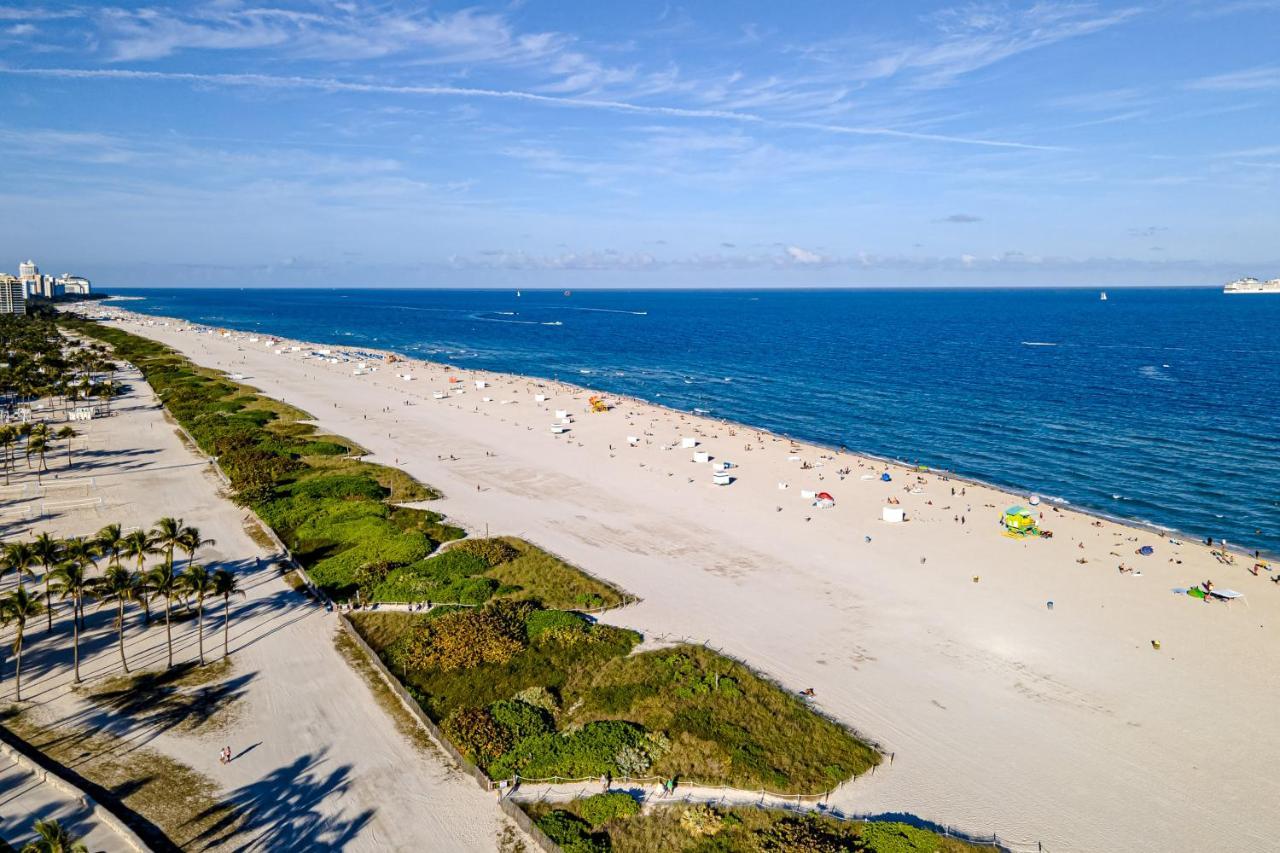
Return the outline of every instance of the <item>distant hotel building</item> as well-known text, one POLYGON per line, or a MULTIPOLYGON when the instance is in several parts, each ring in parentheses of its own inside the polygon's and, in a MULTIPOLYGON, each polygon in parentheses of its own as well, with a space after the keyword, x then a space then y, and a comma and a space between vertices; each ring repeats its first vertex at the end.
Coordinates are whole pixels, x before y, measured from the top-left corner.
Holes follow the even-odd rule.
POLYGON ((41 297, 48 299, 65 295, 91 295, 91 283, 87 278, 66 273, 55 279, 52 275, 41 274, 37 264, 30 259, 19 264, 18 280, 20 281, 24 297, 41 297))
POLYGON ((7 274, 0 273, 0 314, 21 315, 26 315, 26 292, 24 283, 20 278, 7 274))

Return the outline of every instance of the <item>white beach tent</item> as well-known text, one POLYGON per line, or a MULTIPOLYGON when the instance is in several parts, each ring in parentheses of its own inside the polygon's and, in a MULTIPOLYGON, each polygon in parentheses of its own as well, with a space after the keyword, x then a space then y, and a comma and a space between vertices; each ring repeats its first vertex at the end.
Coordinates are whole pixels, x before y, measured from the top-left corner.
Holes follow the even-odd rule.
POLYGON ((710 461, 710 453, 703 451, 695 451, 692 457, 692 461, 696 463, 706 463, 710 461))
POLYGON ((628 445, 632 446, 636 446, 639 444, 640 440, 637 436, 627 436, 627 441, 628 445))
POLYGON ((891 523, 901 523, 905 521, 905 510, 900 507, 886 506, 882 508, 882 520, 891 523))
POLYGON ((559 419, 567 418, 569 415, 568 410, 558 409, 554 411, 554 416, 559 419))
POLYGON ((535 401, 540 402, 544 402, 548 399, 546 394, 535 394, 535 401))
POLYGON ((713 475, 713 484, 720 486, 726 486, 731 484, 734 478, 726 472, 718 472, 713 475))
POLYGON ((481 390, 487 387, 488 383, 483 380, 475 380, 475 387, 477 390, 481 390))
POLYGON ((681 437, 681 447, 684 449, 690 449, 694 448, 698 445, 698 441, 694 438, 690 437, 681 437))

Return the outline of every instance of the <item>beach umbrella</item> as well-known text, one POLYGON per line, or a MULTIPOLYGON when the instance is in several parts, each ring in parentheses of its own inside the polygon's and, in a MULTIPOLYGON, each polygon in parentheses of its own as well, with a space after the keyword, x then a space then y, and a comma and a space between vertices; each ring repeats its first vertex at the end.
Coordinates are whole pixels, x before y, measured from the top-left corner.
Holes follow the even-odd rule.
POLYGON ((1153 555, 1154 551, 1152 546, 1146 545, 1137 550, 1139 554, 1145 556, 1149 556, 1153 555))
POLYGON ((892 480, 891 476, 888 472, 884 472, 880 477, 881 481, 888 482, 892 480))

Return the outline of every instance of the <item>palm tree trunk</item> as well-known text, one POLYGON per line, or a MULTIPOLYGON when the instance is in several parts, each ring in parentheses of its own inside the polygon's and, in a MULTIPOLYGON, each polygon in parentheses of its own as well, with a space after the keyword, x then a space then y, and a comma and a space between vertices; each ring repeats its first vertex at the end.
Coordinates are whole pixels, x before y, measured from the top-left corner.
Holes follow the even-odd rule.
POLYGON ((49 567, 46 563, 45 568, 45 575, 44 579, 47 620, 47 630, 52 631, 52 618, 53 608, 51 600, 50 581, 50 572, 49 567))
POLYGON ((81 684, 79 669, 79 625, 73 609, 73 672, 74 670, 73 684, 81 684))
POLYGON ((203 650, 203 598, 198 598, 198 635, 199 661, 202 666, 205 662, 203 650))
POLYGON ((118 618, 118 637, 119 651, 124 672, 129 674, 125 652, 124 633, 125 635, 125 610, 124 603, 122 600, 119 605, 118 618))
POLYGON ((167 668, 171 669, 173 665, 172 648, 172 640, 170 618, 170 612, 171 608, 169 596, 165 597, 165 621, 168 659, 167 668))
POLYGON ((22 631, 19 629, 15 646, 16 664, 16 697, 17 701, 21 702, 21 676, 22 654, 22 631))

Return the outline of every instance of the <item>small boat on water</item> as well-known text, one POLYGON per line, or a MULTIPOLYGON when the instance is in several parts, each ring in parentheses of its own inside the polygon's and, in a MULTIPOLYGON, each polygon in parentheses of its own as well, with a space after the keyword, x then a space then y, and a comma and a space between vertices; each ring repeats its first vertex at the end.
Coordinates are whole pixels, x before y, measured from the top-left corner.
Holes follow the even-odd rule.
POLYGON ((1100 301, 1107 301, 1108 299, 1107 293, 1104 291, 1100 293, 1100 301))

